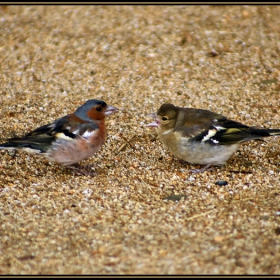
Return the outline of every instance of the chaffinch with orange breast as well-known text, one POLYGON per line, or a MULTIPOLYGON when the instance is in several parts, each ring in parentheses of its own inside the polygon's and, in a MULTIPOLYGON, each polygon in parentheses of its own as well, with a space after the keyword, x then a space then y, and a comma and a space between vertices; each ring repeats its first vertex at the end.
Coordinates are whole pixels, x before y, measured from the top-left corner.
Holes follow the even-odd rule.
POLYGON ((12 149, 23 150, 27 152, 41 155, 49 160, 65 166, 73 165, 80 161, 88 158, 98 151, 105 141, 106 134, 105 117, 119 110, 115 107, 107 105, 104 101, 93 99, 87 101, 73 113, 60 118, 49 124, 44 125, 34 130, 22 137, 18 137, 7 139, 5 143, 0 144, 0 149, 12 149))
POLYGON ((254 128, 229 119, 224 116, 208 110, 192 108, 183 108, 167 103, 160 106, 157 112, 148 115, 155 118, 155 122, 148 124, 147 127, 155 127, 160 141, 179 159, 192 164, 205 165, 203 169, 195 169, 191 171, 195 173, 206 171, 210 166, 223 165, 239 147, 244 142, 251 140, 259 140, 266 137, 273 136, 280 136, 280 129, 274 129, 254 128))

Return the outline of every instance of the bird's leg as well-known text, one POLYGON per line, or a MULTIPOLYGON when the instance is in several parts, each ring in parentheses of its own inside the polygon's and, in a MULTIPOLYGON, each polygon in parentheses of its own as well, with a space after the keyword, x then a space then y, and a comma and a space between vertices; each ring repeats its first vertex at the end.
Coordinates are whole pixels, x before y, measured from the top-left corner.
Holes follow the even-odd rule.
MULTIPOLYGON (((212 165, 212 163, 210 163, 208 164, 202 168, 200 169, 193 169, 189 171, 196 174, 197 173, 201 173, 207 170, 210 170, 214 168, 210 168, 212 165)), ((178 160, 180 163, 185 165, 186 164, 190 165, 191 163, 188 162, 182 159, 178 159, 178 160)))
POLYGON ((213 165, 210 163, 208 164, 202 168, 200 169, 194 169, 190 170, 190 172, 195 173, 195 174, 204 172, 204 171, 213 169, 213 167, 211 168, 209 168, 213 165))
POLYGON ((79 174, 79 173, 84 175, 86 176, 91 175, 95 175, 97 174, 93 172, 89 172, 81 169, 83 168, 78 164, 71 164, 73 165, 69 165, 65 167, 70 168, 75 171, 75 173, 79 174))
POLYGON ((192 164, 182 159, 178 159, 178 162, 185 165, 185 164, 189 164, 187 165, 192 164))
MULTIPOLYGON (((208 164, 202 168, 200 169, 192 169, 189 171, 195 174, 198 173, 201 173, 207 170, 210 170, 214 168, 210 166, 214 165, 212 164, 214 163, 210 163, 208 164)), ((178 160, 180 163, 185 165, 186 164, 190 165, 191 163, 188 162, 182 159, 178 159, 178 160)))

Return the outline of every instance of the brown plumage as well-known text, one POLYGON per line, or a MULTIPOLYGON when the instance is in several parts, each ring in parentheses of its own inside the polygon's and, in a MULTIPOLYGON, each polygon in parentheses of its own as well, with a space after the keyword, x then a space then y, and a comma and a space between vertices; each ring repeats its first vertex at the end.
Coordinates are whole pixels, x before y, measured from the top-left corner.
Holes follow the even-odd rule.
POLYGON ((280 136, 280 129, 272 129, 256 128, 250 127, 239 122, 234 121, 214 112, 207 110, 191 108, 183 108, 167 103, 160 106, 157 112, 149 115, 155 118, 155 122, 148 124, 149 127, 155 127, 160 141, 176 156, 182 160, 192 164, 207 165, 203 168, 198 170, 194 170, 194 172, 201 172, 213 165, 223 165, 238 148, 244 142, 256 139, 260 139, 271 136, 280 136))
POLYGON ((60 118, 49 124, 40 127, 34 130, 22 137, 18 137, 7 139, 5 143, 0 144, 0 149, 12 149, 23 150, 30 153, 34 153, 43 156, 49 160, 64 165, 71 165, 88 158, 98 151, 105 141, 106 133, 105 118, 106 116, 118 111, 118 109, 112 106, 108 106, 104 101, 93 99, 89 100, 81 106, 73 113, 60 118))

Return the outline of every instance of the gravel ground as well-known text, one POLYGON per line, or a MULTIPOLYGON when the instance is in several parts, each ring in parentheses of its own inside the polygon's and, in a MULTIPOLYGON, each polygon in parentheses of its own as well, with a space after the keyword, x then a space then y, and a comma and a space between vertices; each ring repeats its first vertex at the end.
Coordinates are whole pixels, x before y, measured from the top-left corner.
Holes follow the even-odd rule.
POLYGON ((157 275, 200 275, 211 274, 280 275, 280 164, 279 137, 272 137, 263 142, 254 141, 242 145, 224 167, 217 167, 204 173, 192 174, 189 170, 199 166, 183 165, 157 140, 154 130, 145 126, 152 120, 146 115, 155 112, 164 101, 180 106, 209 109, 249 125, 263 127, 280 128, 279 98, 280 80, 280 6, 235 5, 157 6, 118 5, 112 6, 0 6, 0 64, 1 140, 17 135, 21 136, 35 128, 73 111, 88 99, 101 99, 121 110, 107 118, 107 141, 97 154, 81 162, 82 166, 91 165, 95 176, 76 175, 72 170, 24 152, 0 151, 0 273, 11 275, 51 275, 55 274, 88 275, 152 274, 157 275), (216 185, 219 180, 227 181, 228 185, 216 185))

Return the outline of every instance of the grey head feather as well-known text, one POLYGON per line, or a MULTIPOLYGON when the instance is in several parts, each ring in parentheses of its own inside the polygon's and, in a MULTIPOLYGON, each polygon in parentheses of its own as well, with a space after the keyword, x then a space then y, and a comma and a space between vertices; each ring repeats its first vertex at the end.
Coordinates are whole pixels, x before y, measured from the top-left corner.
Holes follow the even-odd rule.
POLYGON ((85 103, 76 110, 74 114, 81 119, 85 121, 93 122, 92 121, 92 119, 88 117, 87 112, 93 107, 97 105, 101 105, 102 107, 106 108, 107 106, 106 102, 105 102, 101 100, 92 99, 85 102, 85 103))

